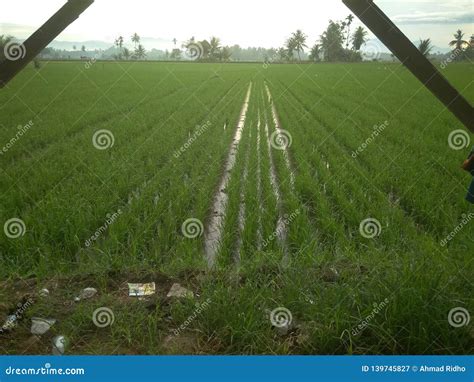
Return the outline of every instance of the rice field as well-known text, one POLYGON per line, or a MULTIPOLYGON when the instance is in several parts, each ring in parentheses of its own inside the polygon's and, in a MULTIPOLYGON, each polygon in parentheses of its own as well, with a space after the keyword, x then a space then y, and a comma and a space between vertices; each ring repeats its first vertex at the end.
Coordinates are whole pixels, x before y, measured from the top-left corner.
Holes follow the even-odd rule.
MULTIPOLYGON (((68 354, 473 354, 473 328, 453 326, 453 310, 474 311, 472 276, 474 269, 473 207, 464 201, 469 179, 459 168, 467 153, 449 134, 464 127, 400 64, 373 63, 296 65, 159 63, 45 63, 39 72, 30 67, 0 93, 0 222, 4 228, 0 238, 0 321, 27 298, 34 300, 15 330, 0 333, 0 354, 50 354, 50 338, 64 334, 68 339, 68 354), (147 299, 128 298, 127 282, 156 282, 156 293, 147 299), (44 337, 34 338, 29 333, 31 317, 54 317, 58 321, 44 337), (97 309, 106 307, 113 313, 113 323, 99 328, 91 319, 97 309), (165 296, 175 282, 194 292, 193 299, 170 299, 165 296), (88 301, 74 302, 74 297, 85 287, 97 287, 98 295, 88 301), (42 287, 50 291, 49 297, 37 296, 42 287)), ((443 71, 470 101, 474 102, 473 65, 452 63, 443 71)))

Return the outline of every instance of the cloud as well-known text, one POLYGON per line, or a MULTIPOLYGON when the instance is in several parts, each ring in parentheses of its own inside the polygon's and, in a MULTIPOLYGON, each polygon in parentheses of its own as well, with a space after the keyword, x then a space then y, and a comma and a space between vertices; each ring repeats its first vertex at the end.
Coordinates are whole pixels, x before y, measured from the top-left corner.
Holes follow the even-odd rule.
POLYGON ((401 25, 420 24, 469 24, 473 23, 474 19, 474 12, 417 12, 410 14, 405 14, 397 15, 393 17, 393 21, 397 24, 401 25))

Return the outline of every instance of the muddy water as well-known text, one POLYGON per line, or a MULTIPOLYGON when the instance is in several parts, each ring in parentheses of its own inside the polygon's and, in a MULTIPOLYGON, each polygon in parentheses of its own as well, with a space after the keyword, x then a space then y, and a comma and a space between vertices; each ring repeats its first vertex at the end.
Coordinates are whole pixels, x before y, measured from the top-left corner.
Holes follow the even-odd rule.
POLYGON ((223 227, 225 219, 228 200, 227 187, 230 181, 232 169, 235 165, 238 148, 242 137, 242 133, 244 128, 247 114, 252 87, 252 83, 250 83, 240 115, 238 124, 226 162, 225 169, 220 181, 218 189, 213 199, 212 214, 205 232, 204 247, 205 256, 209 267, 213 267, 219 250, 223 227))

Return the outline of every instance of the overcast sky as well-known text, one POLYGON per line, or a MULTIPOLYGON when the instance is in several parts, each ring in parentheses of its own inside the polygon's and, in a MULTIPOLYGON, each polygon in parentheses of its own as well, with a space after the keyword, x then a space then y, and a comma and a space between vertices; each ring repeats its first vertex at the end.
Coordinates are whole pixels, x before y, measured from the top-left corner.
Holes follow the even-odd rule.
MULTIPOLYGON (((159 48, 172 48, 170 41, 174 38, 181 42, 193 36, 202 39, 215 35, 221 38, 223 44, 228 45, 279 47, 293 30, 302 29, 309 37, 309 45, 314 43, 327 25, 329 19, 340 20, 350 13, 340 0, 240 0, 236 1, 208 0, 95 0, 94 4, 72 25, 56 39, 63 41, 76 41, 99 40, 111 42, 120 34, 127 38, 136 32, 143 37, 161 38, 169 41, 159 48)), ((474 32, 474 0, 447 0, 443 1, 421 0, 417 1, 401 0, 376 0, 377 4, 389 15, 412 40, 431 37, 436 46, 445 48, 455 31, 460 28, 466 33, 466 39, 474 32)), ((11 34, 18 38, 25 38, 64 4, 67 0, 11 0, 3 1, 0 17, 0 34, 11 34)))

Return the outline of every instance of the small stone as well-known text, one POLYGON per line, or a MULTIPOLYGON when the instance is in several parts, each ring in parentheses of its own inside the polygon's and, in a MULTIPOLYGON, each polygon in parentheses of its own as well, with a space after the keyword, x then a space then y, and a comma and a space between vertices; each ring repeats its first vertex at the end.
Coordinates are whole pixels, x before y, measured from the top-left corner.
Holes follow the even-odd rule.
POLYGON ((85 289, 81 291, 80 295, 73 300, 76 302, 78 302, 82 300, 86 300, 91 298, 95 296, 98 292, 95 288, 85 288, 85 289))
POLYGON ((45 289, 41 289, 39 292, 39 296, 44 298, 49 296, 50 293, 48 289, 44 288, 45 289))
POLYGON ((56 323, 56 319, 45 319, 34 317, 36 318, 32 318, 32 320, 31 333, 35 335, 42 335, 49 331, 52 326, 56 323))
POLYGON ((172 297, 183 298, 194 298, 194 294, 192 291, 188 290, 177 283, 174 283, 167 295, 168 298, 172 297))

